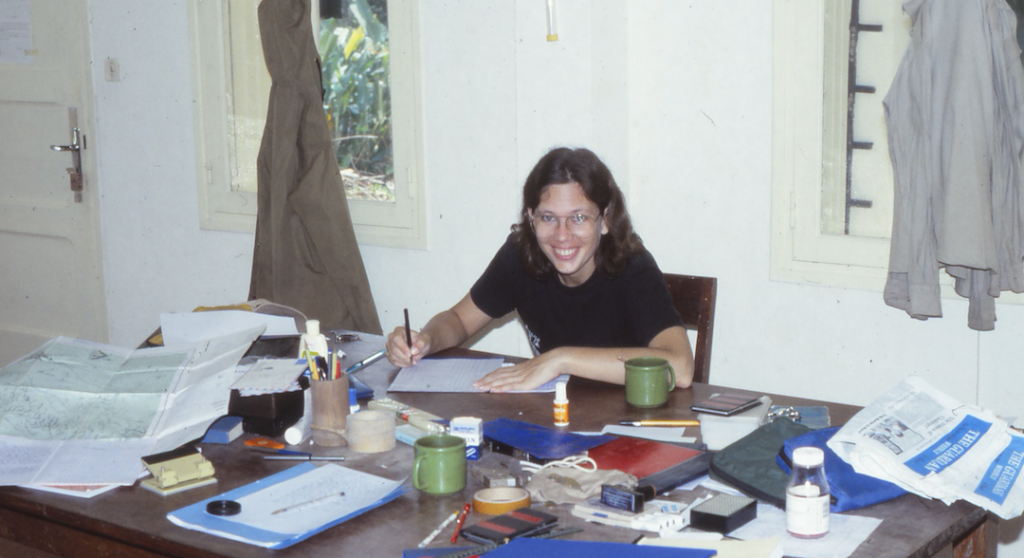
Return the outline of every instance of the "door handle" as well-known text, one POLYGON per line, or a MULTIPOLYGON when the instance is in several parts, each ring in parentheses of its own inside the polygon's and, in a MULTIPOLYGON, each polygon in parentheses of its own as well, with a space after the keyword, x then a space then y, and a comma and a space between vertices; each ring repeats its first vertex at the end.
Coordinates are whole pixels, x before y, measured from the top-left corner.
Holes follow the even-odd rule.
POLYGON ((51 149, 58 152, 67 151, 80 151, 80 146, 79 141, 80 131, 78 127, 73 127, 71 131, 71 145, 50 145, 51 149))
POLYGON ((83 180, 81 168, 81 150, 86 148, 86 136, 79 131, 77 119, 77 108, 73 107, 69 107, 69 118, 71 129, 71 143, 68 145, 51 145, 50 148, 57 152, 70 152, 72 156, 72 162, 73 166, 66 169, 69 175, 70 181, 70 188, 74 195, 74 201, 79 204, 82 200, 83 180))

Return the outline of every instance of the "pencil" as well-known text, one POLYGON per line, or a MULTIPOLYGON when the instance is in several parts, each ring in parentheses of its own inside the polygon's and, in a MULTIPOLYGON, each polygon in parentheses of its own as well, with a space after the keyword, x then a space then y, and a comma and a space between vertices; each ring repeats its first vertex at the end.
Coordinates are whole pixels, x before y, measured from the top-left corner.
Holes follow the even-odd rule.
POLYGON ((700 421, 695 419, 681 419, 677 420, 667 419, 648 419, 650 420, 627 421, 620 421, 620 425, 635 426, 657 426, 680 427, 691 427, 700 426, 700 421))
POLYGON ((432 542, 440 532, 444 530, 450 523, 456 519, 460 512, 460 510, 456 510, 447 518, 429 535, 418 545, 418 548, 423 548, 432 542))
POLYGON ((328 494, 295 504, 273 511, 271 515, 287 512, 293 510, 330 498, 338 496, 344 496, 345 492, 337 492, 328 494))

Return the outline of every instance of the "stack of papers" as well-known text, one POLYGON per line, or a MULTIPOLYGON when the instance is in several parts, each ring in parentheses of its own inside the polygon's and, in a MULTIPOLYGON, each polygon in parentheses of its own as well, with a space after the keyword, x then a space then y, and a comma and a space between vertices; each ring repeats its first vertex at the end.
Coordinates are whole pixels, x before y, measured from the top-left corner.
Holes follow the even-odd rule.
POLYGON ((829 440, 829 447, 861 473, 887 480, 921 496, 940 499, 948 504, 960 499, 965 499, 1006 519, 1018 516, 1024 508, 1024 486, 1018 481, 1024 460, 1024 436, 1008 427, 1007 423, 987 410, 960 402, 944 394, 918 377, 909 377, 856 415, 829 440))
POLYGON ((297 391, 301 389, 298 379, 305 371, 308 366, 306 360, 292 359, 272 359, 268 358, 259 360, 250 366, 244 373, 231 387, 244 397, 293 391, 297 391))
POLYGON ((179 526, 266 548, 278 549, 290 546, 324 530, 393 500, 404 493, 403 481, 392 481, 334 464, 329 464, 319 467, 307 462, 250 484, 169 513, 168 519, 179 526), (233 515, 214 515, 207 512, 207 503, 224 500, 238 503, 241 507, 240 513, 233 515))

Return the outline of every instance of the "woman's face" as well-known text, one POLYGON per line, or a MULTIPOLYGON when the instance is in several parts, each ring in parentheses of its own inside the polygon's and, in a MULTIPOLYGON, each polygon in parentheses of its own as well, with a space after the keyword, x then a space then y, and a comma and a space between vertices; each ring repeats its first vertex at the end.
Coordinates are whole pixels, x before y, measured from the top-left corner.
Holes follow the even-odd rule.
POLYGON ((561 282, 570 287, 580 285, 590 278, 596 268, 595 255, 602 235, 609 232, 597 205, 586 197, 581 187, 577 183, 552 184, 541 194, 538 206, 530 212, 538 243, 542 251, 553 265, 561 282))

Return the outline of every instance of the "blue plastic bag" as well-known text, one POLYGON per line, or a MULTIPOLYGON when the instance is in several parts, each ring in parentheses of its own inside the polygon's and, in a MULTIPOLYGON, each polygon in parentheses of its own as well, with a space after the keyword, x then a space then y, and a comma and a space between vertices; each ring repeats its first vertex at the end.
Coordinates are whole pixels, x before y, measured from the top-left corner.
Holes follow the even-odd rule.
POLYGON ((788 474, 791 469, 791 457, 794 449, 803 446, 812 446, 820 448, 824 451, 825 472, 830 489, 832 502, 831 512, 839 512, 856 509, 887 501, 907 493, 905 490, 890 482, 855 472, 852 466, 842 459, 827 446, 828 441, 841 427, 832 427, 827 429, 814 430, 785 441, 776 459, 780 467, 788 474))

